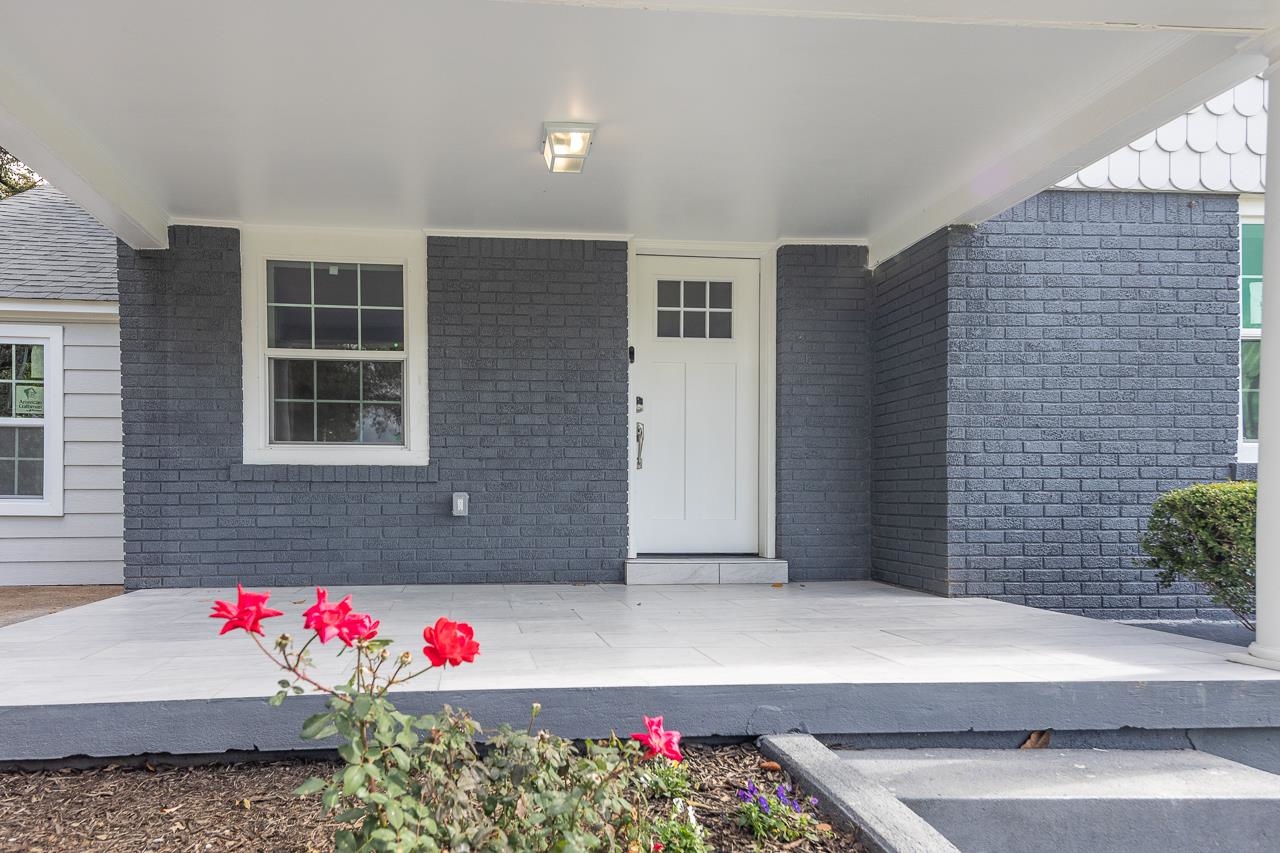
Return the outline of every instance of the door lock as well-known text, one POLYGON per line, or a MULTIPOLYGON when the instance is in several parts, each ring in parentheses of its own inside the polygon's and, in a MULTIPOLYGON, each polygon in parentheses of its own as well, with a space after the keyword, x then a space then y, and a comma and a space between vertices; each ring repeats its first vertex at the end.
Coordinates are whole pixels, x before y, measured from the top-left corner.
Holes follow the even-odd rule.
POLYGON ((644 411, 644 400, 642 396, 637 396, 635 402, 635 412, 640 413, 644 411))

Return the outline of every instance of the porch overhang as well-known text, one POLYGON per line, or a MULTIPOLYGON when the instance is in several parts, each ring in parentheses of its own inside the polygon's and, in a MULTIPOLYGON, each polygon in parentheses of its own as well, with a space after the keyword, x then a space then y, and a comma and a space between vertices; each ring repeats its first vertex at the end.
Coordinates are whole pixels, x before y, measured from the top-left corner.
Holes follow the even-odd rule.
POLYGON ((566 0, 376 4, 355 12, 335 0, 262 4, 241 0, 174 9, 159 0, 22 5, 6 10, 10 32, 35 34, 10 41, 0 58, 0 140, 136 248, 164 248, 171 223, 204 223, 424 229, 431 232, 586 234, 705 241, 868 242, 873 265, 947 224, 981 221, 1266 66, 1257 41, 1280 22, 1267 0, 1091 0, 1067 5, 1047 0, 977 0, 960 10, 941 0, 566 0), (598 134, 583 175, 548 175, 539 153, 539 128, 544 121, 595 121, 598 134))

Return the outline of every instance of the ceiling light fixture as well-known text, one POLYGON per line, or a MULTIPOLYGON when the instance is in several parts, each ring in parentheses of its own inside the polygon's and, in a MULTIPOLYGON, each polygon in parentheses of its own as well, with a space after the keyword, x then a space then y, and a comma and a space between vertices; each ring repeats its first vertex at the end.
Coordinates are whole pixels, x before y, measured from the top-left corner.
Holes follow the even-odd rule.
POLYGON ((546 122, 544 126, 544 136, 542 146, 543 156, 549 171, 553 173, 579 173, 583 171, 585 160, 589 151, 596 125, 588 123, 556 123, 546 122))

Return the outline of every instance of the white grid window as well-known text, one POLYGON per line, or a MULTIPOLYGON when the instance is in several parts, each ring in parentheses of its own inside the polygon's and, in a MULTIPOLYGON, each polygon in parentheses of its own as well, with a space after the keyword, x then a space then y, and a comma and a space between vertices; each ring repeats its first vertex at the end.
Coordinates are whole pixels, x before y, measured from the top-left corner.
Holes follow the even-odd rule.
POLYGON ((295 229, 246 229, 242 234, 244 350, 244 462, 251 464, 331 464, 420 465, 428 463, 426 442, 424 237, 402 232, 336 232, 295 229))
POLYGON ((62 515, 62 329, 58 326, 0 324, 0 515, 62 515))

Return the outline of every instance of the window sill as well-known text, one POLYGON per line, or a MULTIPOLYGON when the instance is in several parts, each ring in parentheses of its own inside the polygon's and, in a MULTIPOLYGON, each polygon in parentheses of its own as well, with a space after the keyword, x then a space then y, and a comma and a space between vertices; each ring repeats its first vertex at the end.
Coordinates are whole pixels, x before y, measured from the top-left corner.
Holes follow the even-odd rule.
POLYGON ((439 481, 438 466, 424 464, 419 466, 367 464, 360 465, 308 464, 261 464, 243 463, 230 466, 229 479, 234 482, 416 482, 435 483, 439 481))
POLYGON ((0 499, 0 517, 60 517, 64 515, 61 500, 22 500, 0 499))

